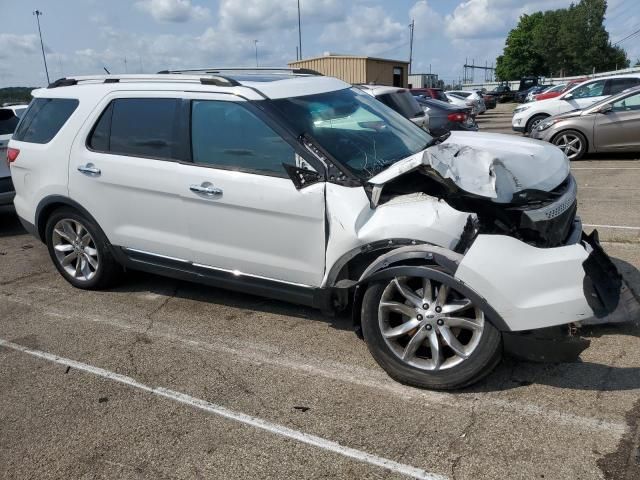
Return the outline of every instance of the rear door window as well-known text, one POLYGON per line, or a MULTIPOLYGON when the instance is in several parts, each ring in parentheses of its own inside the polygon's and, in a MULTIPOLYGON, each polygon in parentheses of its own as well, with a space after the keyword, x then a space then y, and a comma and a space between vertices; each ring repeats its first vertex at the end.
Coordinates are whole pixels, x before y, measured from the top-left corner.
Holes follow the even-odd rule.
POLYGON ((29 107, 23 116, 13 137, 16 140, 33 143, 45 144, 52 140, 66 122, 77 107, 79 103, 77 99, 45 98, 36 98, 31 103, 29 107))
POLYGON ((608 90, 607 94, 614 95, 634 86, 640 84, 640 78, 620 78, 618 79, 610 79, 608 82, 608 90))
POLYGON ((177 147, 177 129, 180 100, 173 98, 127 98, 113 100, 101 115, 87 141, 88 147, 96 151, 115 154, 165 159, 175 159, 177 147))

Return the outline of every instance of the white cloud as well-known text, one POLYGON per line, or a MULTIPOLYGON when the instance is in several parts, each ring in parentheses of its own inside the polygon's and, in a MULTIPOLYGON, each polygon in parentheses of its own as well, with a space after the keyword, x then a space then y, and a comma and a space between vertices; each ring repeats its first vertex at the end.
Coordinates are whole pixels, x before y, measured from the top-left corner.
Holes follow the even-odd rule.
POLYGON ((191 4, 191 0, 140 0, 135 3, 137 8, 150 14, 156 21, 163 22, 185 22, 191 20, 205 20, 209 18, 210 14, 209 9, 201 6, 191 4))
POLYGON ((408 26, 393 20, 383 8, 379 6, 368 7, 360 6, 353 9, 344 20, 327 25, 319 39, 323 43, 334 48, 340 49, 340 53, 347 53, 377 55, 395 52, 395 56, 402 46, 408 42, 408 26))
POLYGON ((434 33, 438 32, 442 29, 443 23, 442 24, 443 19, 429 4, 428 0, 418 0, 409 11, 409 18, 414 20, 415 22, 414 36, 419 39, 430 38, 432 37, 434 33))
POLYGON ((32 54, 38 52, 40 46, 38 38, 35 34, 19 35, 18 34, 0 33, 0 58, 6 58, 17 55, 32 54))

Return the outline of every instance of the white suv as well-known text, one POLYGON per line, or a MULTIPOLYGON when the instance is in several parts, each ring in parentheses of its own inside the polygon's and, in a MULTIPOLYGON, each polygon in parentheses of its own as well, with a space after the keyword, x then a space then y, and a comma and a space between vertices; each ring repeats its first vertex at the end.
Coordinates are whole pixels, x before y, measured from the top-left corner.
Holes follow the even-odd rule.
MULTIPOLYGON (((6 157, 6 151, 8 142, 12 135, 18 123, 21 116, 27 108, 27 104, 4 104, 0 109, 0 158, 6 157)), ((0 205, 11 204, 14 196, 14 188, 11 179, 10 170, 7 162, 0 161, 0 205)))
POLYGON ((521 332, 602 317, 617 308, 622 281, 595 237, 584 236, 576 212, 576 185, 563 152, 550 144, 505 135, 455 132, 443 143, 369 95, 337 79, 292 71, 250 74, 206 70, 141 76, 69 77, 37 91, 8 148, 16 191, 15 208, 25 227, 46 243, 57 270, 72 285, 89 290, 106 287, 126 267, 336 311, 349 308, 375 359, 393 377, 408 384, 441 389, 463 387, 488 374, 501 358, 503 337, 512 340, 521 332))
POLYGON ((579 109, 583 109, 607 97, 621 92, 629 88, 640 85, 640 74, 629 74, 594 79, 578 84, 558 97, 524 104, 516 108, 512 120, 512 130, 524 133, 531 133, 538 124, 547 117, 560 114, 579 109))

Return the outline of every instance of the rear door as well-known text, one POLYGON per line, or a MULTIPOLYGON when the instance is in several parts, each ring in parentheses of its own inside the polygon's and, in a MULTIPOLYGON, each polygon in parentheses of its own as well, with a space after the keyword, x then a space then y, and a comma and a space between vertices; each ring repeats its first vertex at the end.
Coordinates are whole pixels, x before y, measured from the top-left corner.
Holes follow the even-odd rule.
POLYGON ((324 183, 319 183, 297 190, 282 164, 301 166, 302 162, 291 142, 285 141, 282 131, 260 110, 238 97, 220 94, 195 97, 191 103, 191 145, 193 164, 184 166, 187 173, 181 186, 189 232, 191 236, 194 262, 203 266, 234 273, 298 284, 317 286, 321 284, 324 271, 325 247, 325 214, 324 183))
POLYGON ((181 199, 185 182, 180 176, 181 149, 184 143, 180 141, 179 118, 182 100, 171 92, 114 92, 103 99, 74 141, 69 164, 69 194, 93 215, 106 234, 112 244, 159 256, 188 261, 190 255, 188 230, 181 199))
POLYGON ((611 150, 623 150, 640 151, 640 91, 612 103, 612 109, 605 113, 597 113, 594 126, 594 137, 597 151, 611 150))

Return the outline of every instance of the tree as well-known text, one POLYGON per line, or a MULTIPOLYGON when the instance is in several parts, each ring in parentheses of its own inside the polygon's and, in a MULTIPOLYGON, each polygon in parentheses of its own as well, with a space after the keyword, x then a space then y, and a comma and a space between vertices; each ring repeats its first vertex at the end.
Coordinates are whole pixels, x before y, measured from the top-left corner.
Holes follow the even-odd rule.
POLYGON ((502 55, 497 58, 496 67, 497 79, 508 80, 528 75, 551 76, 566 76, 588 74, 594 71, 604 71, 627 67, 630 63, 624 50, 611 44, 608 33, 603 25, 607 5, 606 0, 580 0, 578 4, 572 4, 569 8, 537 12, 530 15, 522 15, 517 26, 509 32, 502 55))

